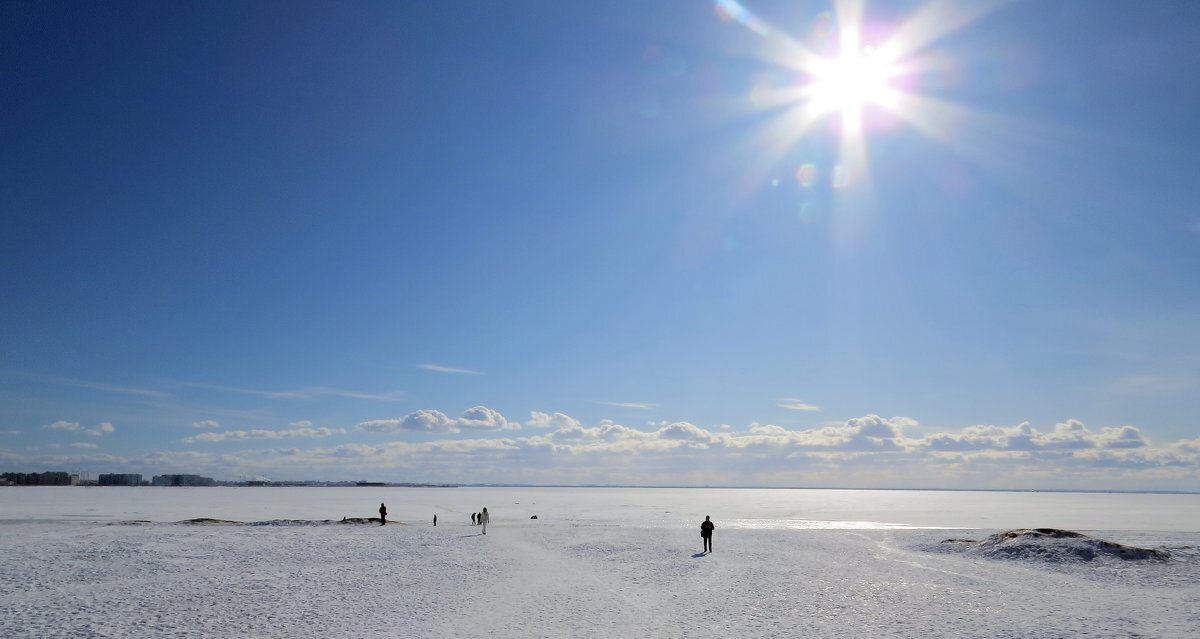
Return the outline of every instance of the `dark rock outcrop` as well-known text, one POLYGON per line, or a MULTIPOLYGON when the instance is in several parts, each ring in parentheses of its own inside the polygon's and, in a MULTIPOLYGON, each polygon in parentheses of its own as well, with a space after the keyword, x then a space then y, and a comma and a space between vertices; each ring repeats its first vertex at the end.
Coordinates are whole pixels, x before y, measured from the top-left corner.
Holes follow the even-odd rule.
POLYGON ((1070 561, 1089 561, 1105 558, 1110 558, 1128 561, 1162 561, 1170 558, 1170 553, 1164 550, 1131 546, 1095 538, 1079 532, 1050 528, 1014 529, 994 534, 982 540, 946 539, 941 544, 953 544, 971 554, 998 559, 1031 559, 1055 562, 1070 561))

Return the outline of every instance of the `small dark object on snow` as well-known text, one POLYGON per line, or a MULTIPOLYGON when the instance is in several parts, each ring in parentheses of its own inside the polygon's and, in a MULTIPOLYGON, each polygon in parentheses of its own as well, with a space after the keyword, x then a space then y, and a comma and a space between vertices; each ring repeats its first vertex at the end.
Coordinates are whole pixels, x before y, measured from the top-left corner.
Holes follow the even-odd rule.
POLYGON ((538 515, 535 514, 530 517, 530 519, 534 520, 538 519, 538 515))

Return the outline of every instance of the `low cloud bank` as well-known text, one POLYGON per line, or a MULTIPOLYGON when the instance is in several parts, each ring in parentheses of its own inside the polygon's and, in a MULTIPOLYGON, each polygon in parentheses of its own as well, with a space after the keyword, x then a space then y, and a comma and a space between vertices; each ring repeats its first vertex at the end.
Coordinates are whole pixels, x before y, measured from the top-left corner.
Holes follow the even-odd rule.
MULTIPOLYGON (((44 457, 46 464, 98 467, 108 463, 162 470, 188 465, 191 471, 223 476, 266 474, 277 477, 328 479, 358 478, 366 474, 402 481, 493 483, 923 487, 1136 489, 1193 489, 1200 476, 1200 438, 1156 445, 1135 425, 1091 427, 1071 418, 1044 430, 1026 422, 1009 426, 976 425, 930 433, 911 418, 870 414, 811 429, 754 423, 739 432, 724 425, 711 430, 686 421, 660 422, 639 429, 608 420, 590 425, 563 413, 533 412, 524 423, 509 419, 494 409, 476 405, 454 418, 436 410, 419 410, 397 418, 365 421, 353 429, 320 427, 297 421, 282 429, 222 430, 202 432, 182 439, 191 445, 260 440, 345 438, 366 433, 397 435, 393 442, 354 441, 331 446, 244 449, 236 452, 160 452, 138 458, 119 458, 108 455, 44 457), (426 442, 413 435, 433 435, 426 442), (437 437, 469 432, 474 435, 437 437)), ((77 428, 47 425, 62 431, 77 428)))

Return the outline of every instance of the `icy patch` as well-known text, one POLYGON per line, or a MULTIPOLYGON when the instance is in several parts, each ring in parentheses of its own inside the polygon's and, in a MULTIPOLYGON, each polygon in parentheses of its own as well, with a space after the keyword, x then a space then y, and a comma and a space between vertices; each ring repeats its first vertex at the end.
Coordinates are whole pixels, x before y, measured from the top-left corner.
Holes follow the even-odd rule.
POLYGON ((938 529, 941 527, 920 526, 898 523, 867 521, 811 520, 801 519, 754 519, 745 518, 724 521, 722 528, 760 530, 905 530, 938 529))
POLYGON ((1091 537, 1080 532, 1049 528, 1016 529, 994 534, 980 541, 960 539, 947 539, 941 544, 961 547, 968 554, 994 559, 1028 559, 1052 562, 1090 561, 1098 559, 1118 559, 1126 561, 1163 561, 1172 557, 1168 551, 1159 549, 1136 547, 1091 537))

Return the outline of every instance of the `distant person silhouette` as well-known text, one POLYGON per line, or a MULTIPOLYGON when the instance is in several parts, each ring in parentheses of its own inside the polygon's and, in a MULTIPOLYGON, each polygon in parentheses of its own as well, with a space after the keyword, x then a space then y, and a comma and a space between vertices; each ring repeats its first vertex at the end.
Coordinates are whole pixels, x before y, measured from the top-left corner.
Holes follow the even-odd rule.
POLYGON ((491 520, 486 507, 484 507, 480 516, 480 521, 483 527, 483 534, 486 535, 486 531, 487 523, 491 520))
POLYGON ((705 521, 701 523, 700 527, 704 548, 703 552, 712 553, 712 534, 715 528, 715 524, 711 521, 710 516, 706 515, 705 521))
POLYGON ((433 517, 433 526, 436 527, 437 523, 437 517, 436 513, 433 517))
POLYGON ((476 525, 476 513, 472 511, 471 516, 472 525, 476 525))
POLYGON ((379 509, 380 520, 381 522, 381 526, 386 524, 386 517, 387 511, 385 505, 381 502, 379 509))

